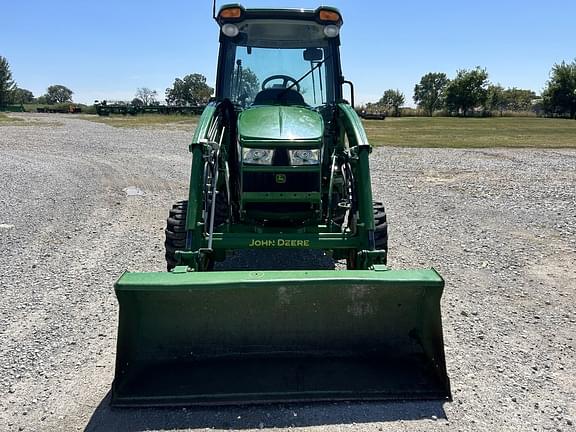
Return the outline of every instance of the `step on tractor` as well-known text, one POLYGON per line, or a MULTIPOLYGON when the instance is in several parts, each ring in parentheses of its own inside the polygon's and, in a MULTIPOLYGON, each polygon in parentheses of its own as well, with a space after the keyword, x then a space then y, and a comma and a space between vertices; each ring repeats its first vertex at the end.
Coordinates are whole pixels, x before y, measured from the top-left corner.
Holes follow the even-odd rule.
POLYGON ((354 86, 343 78, 339 49, 343 19, 338 9, 250 9, 228 4, 214 14, 221 32, 215 96, 202 113, 191 143, 191 168, 188 199, 176 203, 170 211, 165 232, 167 272, 124 273, 114 286, 120 307, 116 365, 111 402, 113 406, 160 406, 351 400, 450 399, 450 387, 445 364, 440 307, 444 281, 434 269, 396 270, 387 267, 388 237, 384 204, 373 201, 369 160, 371 148, 362 124, 353 107, 354 86), (345 269, 217 270, 231 253, 277 249, 296 255, 311 248, 347 265, 345 269), (344 98, 344 87, 349 86, 351 105, 344 98))

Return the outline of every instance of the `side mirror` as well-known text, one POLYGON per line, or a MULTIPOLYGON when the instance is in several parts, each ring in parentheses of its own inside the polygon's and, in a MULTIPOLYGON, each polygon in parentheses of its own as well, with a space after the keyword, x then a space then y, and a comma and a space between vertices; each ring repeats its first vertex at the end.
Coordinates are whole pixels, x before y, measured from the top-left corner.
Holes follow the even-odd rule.
POLYGON ((303 57, 305 61, 321 61, 323 58, 323 51, 319 48, 308 48, 304 50, 303 57))

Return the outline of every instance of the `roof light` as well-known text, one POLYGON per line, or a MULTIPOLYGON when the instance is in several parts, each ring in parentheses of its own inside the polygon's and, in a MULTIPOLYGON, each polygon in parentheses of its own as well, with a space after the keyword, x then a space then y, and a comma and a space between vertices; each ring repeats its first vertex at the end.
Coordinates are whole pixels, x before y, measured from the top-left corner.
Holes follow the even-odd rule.
POLYGON ((223 34, 227 36, 232 38, 237 36, 239 33, 239 28, 234 24, 228 23, 223 25, 221 29, 223 34))
POLYGON ((332 24, 324 27, 324 34, 329 38, 333 38, 338 36, 340 31, 339 27, 336 25, 332 24))
POLYGON ((221 10, 219 14, 219 18, 222 19, 238 19, 242 16, 242 11, 240 7, 233 7, 229 8, 226 8, 221 10))
POLYGON ((319 13, 319 19, 322 21, 338 22, 341 21, 341 17, 339 13, 335 11, 329 10, 320 10, 319 13))

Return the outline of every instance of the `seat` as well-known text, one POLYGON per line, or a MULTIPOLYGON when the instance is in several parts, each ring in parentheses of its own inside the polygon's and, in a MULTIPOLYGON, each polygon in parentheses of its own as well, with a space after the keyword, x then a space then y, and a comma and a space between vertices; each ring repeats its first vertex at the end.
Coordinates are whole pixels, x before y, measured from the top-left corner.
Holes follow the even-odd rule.
POLYGON ((302 95, 297 90, 282 88, 269 88, 261 91, 257 94, 252 105, 273 105, 277 104, 290 105, 298 105, 305 106, 306 104, 302 95))

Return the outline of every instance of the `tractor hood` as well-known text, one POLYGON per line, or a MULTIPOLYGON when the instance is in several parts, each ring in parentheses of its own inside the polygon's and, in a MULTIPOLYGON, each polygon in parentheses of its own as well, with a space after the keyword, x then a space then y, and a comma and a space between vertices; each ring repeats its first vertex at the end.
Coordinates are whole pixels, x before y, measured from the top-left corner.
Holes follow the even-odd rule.
POLYGON ((238 122, 238 128, 241 141, 256 141, 267 140, 290 141, 317 141, 321 140, 324 132, 324 125, 322 116, 317 112, 305 107, 297 106, 283 106, 271 105, 269 106, 258 106, 249 108, 240 114, 238 122))

